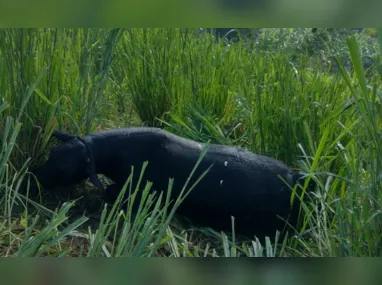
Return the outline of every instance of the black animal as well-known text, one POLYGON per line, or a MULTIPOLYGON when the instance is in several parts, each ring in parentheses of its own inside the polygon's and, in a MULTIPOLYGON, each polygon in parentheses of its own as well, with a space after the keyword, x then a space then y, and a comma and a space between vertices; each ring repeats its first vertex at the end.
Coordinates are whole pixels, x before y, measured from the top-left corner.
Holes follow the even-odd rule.
MULTIPOLYGON (((196 224, 211 227, 217 230, 231 231, 231 216, 235 216, 235 230, 236 234, 263 236, 274 236, 276 230, 282 231, 285 224, 277 215, 285 219, 291 214, 289 222, 295 226, 298 207, 290 208, 291 189, 278 176, 282 177, 289 185, 294 186, 301 176, 293 172, 281 162, 265 156, 258 155, 239 147, 211 144, 189 185, 193 183, 206 169, 213 165, 208 173, 178 208, 176 213, 185 216, 196 224)), ((177 136, 158 128, 129 128, 104 131, 81 137, 55 131, 54 136, 65 143, 52 149, 48 162, 34 172, 43 188, 52 188, 56 186, 74 185, 88 178, 97 187, 104 189, 96 174, 103 174, 113 180, 115 184, 106 189, 107 197, 116 197, 130 175, 132 164, 136 170, 133 188, 137 182, 141 167, 145 161, 149 161, 143 181, 151 181, 156 191, 167 191, 169 178, 174 178, 172 199, 176 199, 200 156, 204 144, 177 136)))

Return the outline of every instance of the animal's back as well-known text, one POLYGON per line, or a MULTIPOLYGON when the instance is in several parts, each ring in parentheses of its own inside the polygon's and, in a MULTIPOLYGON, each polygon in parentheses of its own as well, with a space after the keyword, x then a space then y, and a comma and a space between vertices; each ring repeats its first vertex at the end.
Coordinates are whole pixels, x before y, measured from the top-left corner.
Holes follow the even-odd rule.
MULTIPOLYGON (((293 182, 292 172, 286 165, 279 161, 272 158, 256 154, 240 147, 212 144, 210 144, 208 150, 195 173, 192 181, 194 181, 207 169, 212 165, 212 167, 207 174, 199 183, 197 187, 191 192, 189 201, 195 202, 212 201, 220 207, 226 207, 242 205, 246 203, 254 205, 262 202, 262 200, 279 195, 281 191, 287 187, 283 181, 278 177, 279 175, 289 183, 293 182), (248 197, 244 201, 243 197, 248 197)), ((160 154, 160 160, 164 162, 162 169, 165 174, 175 178, 175 184, 184 183, 194 167, 205 145, 191 140, 185 139, 169 133, 165 133, 168 138, 160 154)))
POLYGON ((114 137, 118 138, 119 137, 123 138, 124 137, 134 136, 136 137, 142 135, 146 137, 154 136, 163 135, 163 130, 159 128, 141 127, 133 127, 129 128, 124 128, 105 130, 104 130, 88 135, 96 139, 102 137, 106 137, 110 138, 114 137))
MULTIPOLYGON (((99 132, 92 135, 95 138, 107 138, 107 147, 111 149, 119 148, 124 150, 115 157, 115 159, 122 158, 123 161, 129 161, 134 164, 141 163, 148 160, 150 165, 155 168, 156 173, 154 178, 158 180, 160 175, 164 175, 167 183, 169 177, 181 180, 185 180, 191 172, 200 156, 205 144, 178 136, 174 134, 158 128, 127 128, 99 132), (114 146, 110 143, 113 140, 117 141, 114 146)), ((256 183, 256 181, 268 181, 269 186, 276 183, 282 183, 279 178, 275 183, 273 177, 279 175, 286 177, 287 181, 290 174, 290 169, 280 161, 261 155, 256 154, 241 147, 215 144, 210 144, 208 150, 201 163, 196 174, 199 174, 212 165, 211 174, 205 177, 204 180, 215 179, 218 175, 221 180, 226 180, 225 186, 233 185, 237 187, 238 182, 242 185, 246 183, 256 183)), ((248 185, 248 189, 252 188, 252 185, 248 185)))

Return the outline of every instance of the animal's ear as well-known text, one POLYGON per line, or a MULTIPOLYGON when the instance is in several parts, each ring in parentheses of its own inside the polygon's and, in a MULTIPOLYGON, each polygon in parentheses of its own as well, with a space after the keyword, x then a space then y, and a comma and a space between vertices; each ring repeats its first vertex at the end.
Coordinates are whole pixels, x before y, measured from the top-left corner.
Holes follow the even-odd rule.
POLYGON ((89 176, 89 178, 90 182, 96 187, 102 190, 104 190, 103 186, 96 173, 94 173, 89 176))
POLYGON ((54 131, 52 135, 52 137, 54 137, 63 142, 67 142, 75 139, 76 137, 76 136, 64 133, 65 132, 58 131, 54 131))
POLYGON ((95 171, 94 162, 92 161, 88 158, 86 162, 86 171, 89 176, 89 181, 96 187, 102 190, 104 190, 103 186, 97 175, 97 174, 95 171))
POLYGON ((95 168, 94 161, 91 150, 89 146, 87 141, 80 137, 75 137, 77 138, 82 142, 86 150, 87 154, 86 160, 86 164, 85 169, 91 183, 98 188, 102 190, 104 190, 103 186, 97 175, 95 168))

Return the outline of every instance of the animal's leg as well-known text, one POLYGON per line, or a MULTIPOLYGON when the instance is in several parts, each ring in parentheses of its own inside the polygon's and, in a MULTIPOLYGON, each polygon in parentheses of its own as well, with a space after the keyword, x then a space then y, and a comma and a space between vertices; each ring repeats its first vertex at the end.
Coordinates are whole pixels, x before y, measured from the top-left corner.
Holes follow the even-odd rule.
MULTIPOLYGON (((123 185, 117 184, 112 184, 107 187, 105 192, 104 195, 104 201, 109 204, 113 204, 115 203, 123 188, 123 185)), ((138 207, 140 202, 140 194, 139 192, 137 196, 135 199, 134 206, 138 207)), ((128 198, 129 194, 129 188, 127 188, 125 192, 125 194, 122 198, 123 201, 126 202, 126 198, 128 198)))
MULTIPOLYGON (((123 185, 117 184, 113 184, 107 187, 103 197, 104 201, 109 204, 112 205, 115 203, 123 188, 123 185)), ((134 200, 132 207, 132 212, 136 214, 142 201, 142 192, 138 192, 134 200)), ((129 188, 127 188, 125 192, 125 193, 124 197, 122 197, 122 201, 126 206, 127 199, 129 196, 129 188)))
POLYGON ((122 186, 118 184, 111 184, 106 188, 103 199, 104 199, 105 202, 109 204, 114 204, 118 197, 123 187, 124 186, 122 186))

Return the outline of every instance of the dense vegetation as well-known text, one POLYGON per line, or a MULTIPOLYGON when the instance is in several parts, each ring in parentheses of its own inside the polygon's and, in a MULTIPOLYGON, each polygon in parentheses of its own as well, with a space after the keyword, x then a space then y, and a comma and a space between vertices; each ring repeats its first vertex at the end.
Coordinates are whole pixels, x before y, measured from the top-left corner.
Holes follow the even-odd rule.
MULTIPOLYGON (((156 29, 1 29, 0 34, 0 132, 2 142, 0 157, 0 250, 2 256, 66 256, 314 256, 380 256, 382 227, 381 207, 382 189, 380 176, 382 172, 381 121, 382 117, 380 51, 376 30, 367 28, 360 34, 345 29, 321 30, 313 34, 309 29, 261 29, 230 42, 223 38, 216 39, 213 34, 204 30, 156 29), (186 137, 205 142, 239 145, 258 153, 274 157, 310 175, 318 184, 317 192, 301 210, 303 227, 294 235, 277 241, 240 240, 203 229, 186 229, 164 208, 155 207, 149 211, 149 205, 155 205, 166 198, 166 193, 148 196, 142 204, 142 211, 135 216, 130 215, 131 208, 117 204, 104 206, 96 197, 100 194, 85 183, 72 191, 66 189, 61 193, 44 193, 39 199, 30 200, 27 193, 20 192, 20 183, 29 167, 42 163, 53 142, 49 137, 55 128, 80 135, 103 129, 142 125, 164 126, 167 130, 186 137)), ((151 185, 143 181, 137 191, 149 192, 151 185)), ((139 175, 141 170, 137 168, 134 175, 139 175)))

